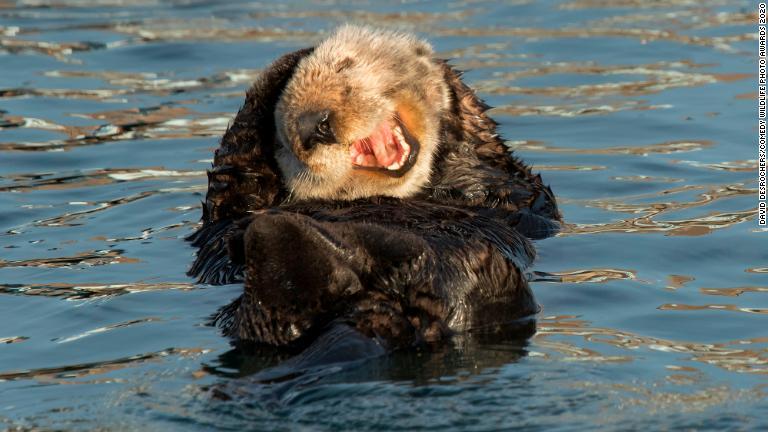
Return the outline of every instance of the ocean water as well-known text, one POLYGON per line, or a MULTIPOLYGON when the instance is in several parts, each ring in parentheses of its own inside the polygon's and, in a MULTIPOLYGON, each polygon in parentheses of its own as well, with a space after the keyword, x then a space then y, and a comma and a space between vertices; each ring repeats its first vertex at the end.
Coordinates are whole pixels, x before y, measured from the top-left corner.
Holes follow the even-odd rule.
POLYGON ((757 224, 756 3, 737 0, 642 0, 312 2, 57 0, 0 0, 0 429, 23 430, 637 430, 765 430, 768 423, 768 232, 757 224), (433 352, 401 352, 344 370, 323 370, 306 379, 269 384, 253 383, 247 377, 275 363, 273 357, 236 352, 217 329, 206 325, 209 316, 240 293, 242 286, 202 286, 185 275, 196 251, 183 240, 198 224, 212 152, 258 70, 282 53, 313 44, 344 21, 411 30, 430 40, 439 54, 466 72, 465 79, 490 105, 508 144, 543 176, 558 196, 567 224, 559 236, 536 242, 539 256, 529 275, 541 309, 535 335, 525 340, 459 338, 433 352), (238 396, 228 402, 217 399, 211 389, 225 387, 238 396))

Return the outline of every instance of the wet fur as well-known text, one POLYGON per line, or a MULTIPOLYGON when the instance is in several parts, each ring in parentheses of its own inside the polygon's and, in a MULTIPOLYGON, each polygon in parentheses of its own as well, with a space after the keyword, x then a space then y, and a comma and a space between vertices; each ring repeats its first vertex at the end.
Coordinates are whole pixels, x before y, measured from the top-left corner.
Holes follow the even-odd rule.
POLYGON ((543 238, 556 233, 560 217, 553 194, 529 168, 512 155, 496 132, 496 123, 484 113, 489 108, 460 80, 460 75, 443 60, 429 59, 440 75, 447 92, 447 105, 439 110, 438 140, 428 180, 402 197, 368 197, 360 199, 292 199, 276 157, 280 145, 275 110, 296 72, 314 50, 307 49, 284 55, 264 71, 248 91, 245 102, 216 150, 203 212, 203 226, 190 238, 200 251, 190 273, 204 283, 220 284, 245 280, 244 295, 218 313, 217 320, 227 334, 239 340, 277 345, 306 346, 328 326, 341 323, 380 341, 390 349, 443 339, 453 332, 498 325, 536 312, 536 303, 522 272, 536 255, 528 238, 543 238))
POLYGON ((440 119, 451 103, 441 64, 432 61, 433 51, 429 44, 411 35, 351 26, 343 26, 298 63, 275 109, 277 140, 276 159, 293 198, 352 199, 377 195, 407 197, 419 193, 429 180, 432 163, 440 138, 440 119), (421 150, 415 166, 400 179, 355 170, 349 162, 348 145, 355 140, 367 137, 377 125, 396 114, 419 141, 421 150), (304 112, 332 110, 331 126, 340 145, 320 145, 308 151, 302 148, 296 129, 296 118, 304 112))

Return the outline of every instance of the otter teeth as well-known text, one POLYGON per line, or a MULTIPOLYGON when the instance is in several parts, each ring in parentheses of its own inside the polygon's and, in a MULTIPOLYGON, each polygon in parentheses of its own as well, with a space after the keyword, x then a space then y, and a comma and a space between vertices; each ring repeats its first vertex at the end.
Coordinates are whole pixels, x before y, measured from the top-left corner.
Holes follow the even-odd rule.
POLYGON ((393 130, 393 134, 397 140, 402 152, 400 159, 386 168, 392 170, 396 170, 401 168, 405 163, 410 153, 410 147, 404 138, 401 128, 397 125, 393 130))
POLYGON ((352 163, 357 166, 376 168, 382 168, 391 171, 398 171, 406 165, 412 149, 405 139, 403 129, 398 125, 391 125, 389 131, 380 131, 368 138, 357 140, 350 146, 349 155, 352 163), (386 138, 390 140, 386 143, 381 142, 386 138), (389 165, 384 165, 384 160, 390 162, 389 165))
POLYGON ((405 141, 401 141, 401 143, 403 150, 399 163, 402 165, 404 165, 409 156, 411 151, 410 147, 405 141))

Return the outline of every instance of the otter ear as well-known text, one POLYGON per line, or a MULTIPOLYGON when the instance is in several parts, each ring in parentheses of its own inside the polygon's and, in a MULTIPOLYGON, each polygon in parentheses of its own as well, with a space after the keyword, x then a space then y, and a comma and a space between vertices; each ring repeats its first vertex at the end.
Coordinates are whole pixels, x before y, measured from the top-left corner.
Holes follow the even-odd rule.
POLYGON ((451 67, 447 62, 443 61, 442 64, 445 81, 448 86, 453 105, 450 111, 454 121, 453 126, 461 132, 456 133, 458 141, 470 141, 474 145, 478 158, 487 158, 491 162, 498 163, 500 159, 504 159, 504 155, 508 152, 498 134, 496 130, 497 123, 486 114, 491 107, 479 98, 472 89, 465 84, 461 78, 463 73, 451 67))
POLYGON ((232 219, 244 216, 249 211, 273 205, 281 198, 285 191, 274 156, 275 138, 274 111, 280 96, 299 62, 313 51, 313 48, 306 48, 282 56, 262 72, 247 92, 245 102, 223 136, 220 146, 215 153, 212 169, 208 173, 208 189, 203 210, 203 221, 206 225, 223 219, 232 219))

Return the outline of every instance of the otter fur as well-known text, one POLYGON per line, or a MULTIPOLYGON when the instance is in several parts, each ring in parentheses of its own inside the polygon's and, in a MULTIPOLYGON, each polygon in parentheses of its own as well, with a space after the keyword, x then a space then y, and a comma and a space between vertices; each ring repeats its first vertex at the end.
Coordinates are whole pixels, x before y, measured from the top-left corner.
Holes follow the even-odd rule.
POLYGON ((209 173, 201 227, 190 238, 200 251, 189 273, 210 284, 244 282, 244 294, 218 313, 216 320, 235 340, 284 347, 306 347, 336 326, 342 326, 391 350, 442 340, 457 332, 491 328, 537 313, 537 306, 523 273, 536 255, 530 241, 555 234, 561 217, 551 190, 504 145, 484 104, 446 61, 435 58, 431 45, 408 34, 344 25, 319 45, 284 55, 263 71, 247 92, 245 102, 223 136, 209 173))

